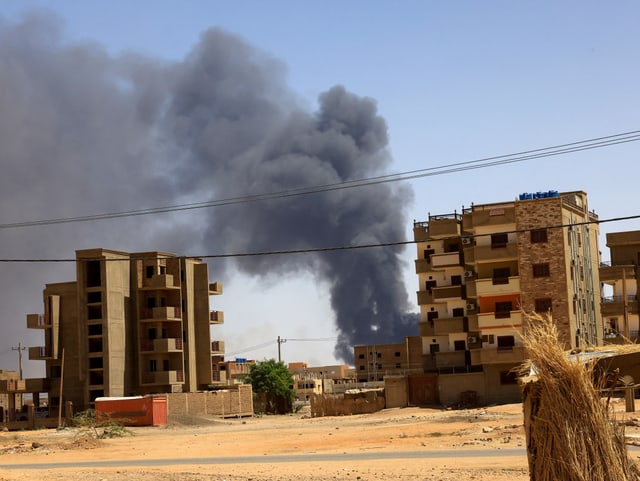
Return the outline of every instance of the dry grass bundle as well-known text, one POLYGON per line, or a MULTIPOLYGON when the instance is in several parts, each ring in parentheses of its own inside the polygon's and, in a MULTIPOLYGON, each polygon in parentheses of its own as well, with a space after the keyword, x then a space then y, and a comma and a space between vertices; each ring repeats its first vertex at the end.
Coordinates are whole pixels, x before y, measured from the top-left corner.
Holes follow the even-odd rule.
POLYGON ((640 479, 640 471, 626 451, 623 426, 612 421, 612 414, 601 397, 598 382, 594 380, 593 362, 575 357, 568 357, 559 344, 557 330, 550 319, 533 314, 528 316, 528 324, 524 340, 530 359, 534 374, 529 376, 529 368, 524 368, 522 380, 524 416, 529 460, 530 476, 531 481, 623 481, 640 479))

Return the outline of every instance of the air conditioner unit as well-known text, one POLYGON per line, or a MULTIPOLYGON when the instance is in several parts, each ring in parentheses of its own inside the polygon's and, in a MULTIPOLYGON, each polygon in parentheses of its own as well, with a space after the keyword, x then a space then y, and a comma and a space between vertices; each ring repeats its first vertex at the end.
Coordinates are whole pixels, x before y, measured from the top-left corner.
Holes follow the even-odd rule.
POLYGON ((466 278, 470 278, 474 277, 475 274, 474 271, 465 271, 464 273, 464 277, 466 278))
POLYGON ((465 245, 471 245, 472 243, 472 238, 470 237, 462 237, 462 244, 465 245))
POLYGON ((474 344, 477 343, 477 338, 475 336, 471 336, 467 338, 467 342, 470 344, 474 344))
POLYGON ((473 303, 467 303, 466 307, 467 311, 472 311, 476 309, 476 305, 473 303))

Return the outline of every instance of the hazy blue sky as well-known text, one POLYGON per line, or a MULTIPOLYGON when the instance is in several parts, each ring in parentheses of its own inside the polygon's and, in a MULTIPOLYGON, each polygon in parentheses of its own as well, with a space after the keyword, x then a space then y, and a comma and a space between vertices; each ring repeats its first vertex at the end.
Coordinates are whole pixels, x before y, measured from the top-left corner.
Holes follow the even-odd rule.
MULTIPOLYGON (((336 85, 343 85, 349 92, 376 100, 378 112, 387 122, 392 161, 387 171, 402 172, 559 144, 640 129, 640 4, 630 1, 608 2, 585 1, 545 2, 488 1, 484 2, 376 1, 269 2, 161 1, 22 1, 0 2, 0 25, 20 23, 25 12, 44 8, 57 18, 66 44, 93 42, 115 58, 132 51, 164 62, 181 62, 208 28, 217 27, 234 34, 284 65, 286 86, 310 112, 317 108, 318 95, 336 85)), ((447 213, 471 204, 514 199, 520 192, 547 190, 585 190, 591 207, 602 219, 638 214, 638 143, 619 146, 491 168, 412 180, 415 201, 407 206, 406 239, 411 238, 412 219, 425 220, 428 213, 447 213)), ((228 271, 229 278, 217 279, 215 262, 210 264, 212 280, 223 280, 226 290, 215 306, 225 311, 226 323, 221 333, 229 353, 274 339, 273 346, 240 355, 258 359, 277 356, 275 337, 320 338, 335 336, 333 316, 328 299, 327 286, 307 270, 265 280, 228 271)), ((74 273, 51 270, 40 280, 36 269, 25 270, 23 298, 3 299, 2 325, 20 325, 24 332, 13 330, 14 338, 0 340, 0 368, 17 369, 17 354, 9 349, 21 340, 37 346, 40 333, 27 333, 25 313, 42 311, 41 290, 45 282, 72 280, 74 273)), ((307 361, 312 365, 335 362, 332 342, 289 342, 282 347, 285 361, 307 361)), ((417 279, 413 271, 414 248, 405 251, 405 277, 409 299, 414 305, 417 279)), ((11 241, 30 246, 33 236, 53 236, 45 230, 11 231, 11 241)), ((640 222, 636 220, 602 225, 602 232, 640 229, 640 222)), ((72 257, 76 246, 69 244, 64 252, 19 251, 24 255, 72 257)), ((39 218, 37 209, 24 211, 24 217, 6 214, 2 222, 39 218)), ((2 258, 15 256, 6 246, 2 258)), ((603 259, 608 259, 602 235, 603 259)))

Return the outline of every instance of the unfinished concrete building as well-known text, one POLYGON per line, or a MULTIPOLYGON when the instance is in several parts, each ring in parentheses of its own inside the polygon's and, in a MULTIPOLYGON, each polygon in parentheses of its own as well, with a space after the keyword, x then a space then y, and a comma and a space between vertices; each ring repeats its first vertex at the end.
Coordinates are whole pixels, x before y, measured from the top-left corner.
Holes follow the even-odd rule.
POLYGON ((602 344, 603 328, 600 319, 600 286, 598 280, 599 253, 597 216, 589 210, 584 192, 523 194, 513 201, 473 205, 459 213, 429 216, 427 222, 414 222, 414 238, 417 242, 416 272, 419 279, 417 297, 421 315, 420 328, 425 372, 437 372, 440 402, 455 405, 464 393, 476 393, 479 402, 518 402, 521 396, 513 368, 526 359, 520 337, 523 327, 523 312, 551 313, 566 349, 602 344))
POLYGON ((608 233, 606 239, 610 252, 610 262, 602 263, 599 270, 600 278, 607 292, 603 294, 601 310, 605 328, 605 343, 623 343, 630 340, 636 343, 640 337, 640 324, 639 317, 640 307, 638 297, 638 280, 640 276, 640 231, 608 233))
POLYGON ((193 392, 211 385, 223 343, 211 340, 210 326, 223 323, 223 312, 210 310, 210 296, 222 293, 221 283, 209 283, 208 265, 199 260, 162 252, 126 253, 102 248, 76 251, 77 281, 47 284, 44 290, 44 313, 27 315, 27 327, 43 330, 45 345, 29 348, 29 359, 46 361, 46 381, 42 384, 47 388, 51 409, 59 405, 61 392, 63 401, 72 401, 76 406, 89 407, 97 397, 139 395, 170 392, 193 392))

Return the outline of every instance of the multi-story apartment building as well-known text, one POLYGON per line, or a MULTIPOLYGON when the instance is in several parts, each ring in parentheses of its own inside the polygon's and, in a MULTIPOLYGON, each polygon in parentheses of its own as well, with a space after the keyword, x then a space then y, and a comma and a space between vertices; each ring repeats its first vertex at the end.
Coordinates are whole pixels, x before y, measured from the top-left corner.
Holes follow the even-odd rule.
POLYGON ((422 341, 418 336, 406 337, 404 343, 354 346, 355 375, 358 382, 373 382, 383 381, 386 375, 408 374, 422 372, 422 341))
POLYGON ((638 284, 640 277, 640 231, 630 231, 626 232, 608 233, 606 237, 607 245, 610 250, 610 262, 601 264, 600 269, 600 280, 607 288, 608 292, 603 295, 601 307, 601 311, 605 329, 605 342, 610 343, 626 342, 627 339, 637 342, 639 337, 640 325, 639 316, 640 308, 638 298, 638 284))
POLYGON ((214 371, 223 345, 221 341, 211 341, 210 326, 223 323, 223 312, 210 311, 209 296, 221 294, 221 283, 209 283, 207 264, 198 259, 186 258, 163 252, 128 253, 104 249, 91 249, 76 251, 77 281, 47 284, 44 290, 44 314, 28 314, 27 327, 44 331, 44 346, 29 348, 29 359, 46 361, 46 382, 42 384, 48 391, 49 403, 52 408, 60 404, 61 384, 63 401, 71 401, 77 406, 89 406, 97 397, 138 395, 167 392, 192 392, 212 384, 214 371))
POLYGON ((602 324, 599 320, 600 290, 598 279, 598 233, 597 216, 588 210, 586 193, 582 192, 524 194, 514 201, 489 204, 473 205, 459 213, 429 216, 428 221, 413 223, 418 252, 416 267, 420 287, 417 294, 421 315, 420 326, 425 372, 438 372, 440 401, 446 404, 455 403, 464 391, 475 391, 484 402, 502 402, 519 401, 520 395, 514 369, 526 358, 521 341, 526 312, 551 313, 565 347, 570 348, 600 344, 603 337, 602 324))

